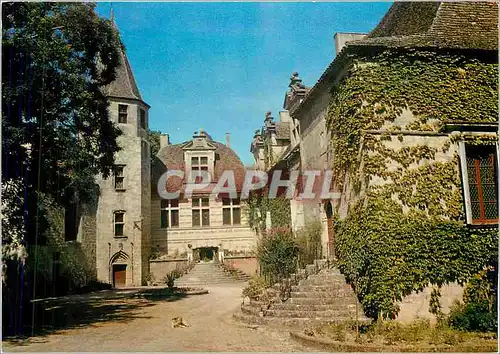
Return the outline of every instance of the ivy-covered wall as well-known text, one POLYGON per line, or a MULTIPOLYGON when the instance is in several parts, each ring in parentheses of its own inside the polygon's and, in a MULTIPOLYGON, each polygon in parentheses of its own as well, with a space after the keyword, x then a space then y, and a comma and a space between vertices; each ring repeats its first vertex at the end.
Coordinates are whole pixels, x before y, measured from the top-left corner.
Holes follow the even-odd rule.
MULTIPOLYGON (((446 135, 440 132, 445 122, 496 122, 498 118, 498 71, 494 56, 488 61, 456 53, 418 51, 414 50, 398 51, 394 50, 370 54, 359 52, 352 54, 353 63, 340 83, 334 88, 327 116, 327 126, 332 135, 333 167, 337 184, 344 188, 344 200, 348 203, 347 214, 336 222, 335 231, 337 254, 342 271, 353 283, 368 315, 394 317, 398 311, 398 303, 402 298, 431 284, 440 285, 455 281, 464 282, 487 265, 497 261, 497 229, 472 229, 464 225, 464 212, 457 149, 457 134, 446 135)), ((498 138, 490 135, 473 139, 478 143, 489 142, 498 138)))

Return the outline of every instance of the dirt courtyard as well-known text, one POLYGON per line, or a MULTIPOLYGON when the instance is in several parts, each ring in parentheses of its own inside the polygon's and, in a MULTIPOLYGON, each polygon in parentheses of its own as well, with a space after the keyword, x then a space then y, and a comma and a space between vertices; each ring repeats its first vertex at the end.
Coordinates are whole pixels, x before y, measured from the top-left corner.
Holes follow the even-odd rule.
POLYGON ((3 342, 3 351, 9 352, 24 351, 55 352, 74 352, 78 351, 107 352, 131 351, 135 352, 196 351, 268 351, 311 351, 311 348, 304 347, 290 339, 286 329, 280 332, 266 328, 251 328, 233 320, 232 315, 241 304, 241 284, 230 284, 207 288, 210 294, 189 296, 175 301, 161 300, 154 301, 130 298, 118 300, 102 300, 104 308, 114 301, 114 305, 119 305, 119 309, 115 311, 120 315, 104 321, 91 321, 42 336, 33 337, 23 342, 3 342), (171 328, 171 317, 181 316, 191 326, 186 328, 171 328))

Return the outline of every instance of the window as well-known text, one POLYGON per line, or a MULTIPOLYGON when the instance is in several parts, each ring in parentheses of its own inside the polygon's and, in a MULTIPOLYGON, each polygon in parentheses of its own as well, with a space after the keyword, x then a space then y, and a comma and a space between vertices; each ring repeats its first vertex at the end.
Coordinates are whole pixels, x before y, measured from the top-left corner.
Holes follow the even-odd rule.
POLYGON ((498 178, 496 150, 496 146, 482 145, 477 146, 467 145, 462 143, 461 154, 462 164, 466 171, 462 169, 462 173, 464 177, 464 188, 466 204, 466 213, 468 223, 475 224, 496 224, 498 221, 498 178), (463 150, 465 150, 465 164, 464 161, 463 150))
POLYGON ((179 227, 179 201, 175 199, 171 200, 161 199, 161 223, 160 227, 164 229, 165 228, 170 228, 179 227))
POLYGON ((65 207, 65 216, 64 220, 65 236, 65 241, 73 241, 77 240, 78 231, 79 223, 79 209, 77 203, 71 203, 65 207))
MULTIPOLYGON (((208 157, 204 156, 206 157, 192 157, 191 160, 191 171, 197 171, 195 172, 203 171, 207 171, 208 173, 208 157)), ((195 181, 195 183, 200 183, 201 181, 201 176, 196 176, 195 181)))
POLYGON ((142 109, 140 109, 140 125, 142 129, 146 129, 146 112, 142 109))
POLYGON ((119 104, 118 107, 118 123, 126 124, 127 123, 128 115, 128 106, 126 105, 119 104))
POLYGON ((115 190, 120 191, 121 191, 125 190, 124 179, 124 169, 125 165, 116 165, 115 167, 115 171, 114 180, 115 190))
POLYGON ((150 150, 148 144, 146 141, 142 141, 141 144, 141 153, 145 160, 146 158, 147 160, 150 150))
POLYGON ((241 225, 241 218, 240 199, 223 199, 223 225, 241 225))
POLYGON ((120 237, 124 236, 124 218, 125 212, 123 211, 116 211, 114 214, 114 236, 116 237, 120 237))
POLYGON ((192 227, 201 226, 210 226, 210 219, 209 198, 193 198, 192 203, 192 227))

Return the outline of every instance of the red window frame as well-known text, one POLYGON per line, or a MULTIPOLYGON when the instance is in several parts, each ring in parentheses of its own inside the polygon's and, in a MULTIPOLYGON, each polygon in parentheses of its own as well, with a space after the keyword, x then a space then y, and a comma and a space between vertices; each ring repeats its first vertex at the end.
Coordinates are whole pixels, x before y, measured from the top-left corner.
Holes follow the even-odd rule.
POLYGON ((473 225, 497 224, 499 220, 498 215, 498 176, 495 146, 480 146, 466 145, 466 160, 468 175, 469 175, 468 182, 469 195, 471 207, 471 219, 473 225), (493 204, 497 213, 495 218, 490 218, 486 216, 486 204, 493 204), (494 186, 494 199, 485 200, 485 188, 494 186), (477 198, 473 199, 472 189, 477 189, 477 198), (489 160, 488 165, 481 165, 481 160, 489 160), (493 176, 484 177, 484 173, 489 173, 492 172, 493 176), (472 208, 473 204, 477 204, 477 208, 472 208), (477 212, 479 210, 479 216, 477 212))

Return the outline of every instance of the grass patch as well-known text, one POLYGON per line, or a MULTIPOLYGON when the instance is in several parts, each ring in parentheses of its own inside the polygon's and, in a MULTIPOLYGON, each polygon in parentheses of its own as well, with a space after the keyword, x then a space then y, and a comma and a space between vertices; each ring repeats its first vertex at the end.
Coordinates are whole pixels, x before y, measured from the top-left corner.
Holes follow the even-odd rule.
POLYGON ((337 324, 325 325, 317 328, 313 331, 315 337, 328 339, 333 341, 363 345, 389 349, 395 351, 400 351, 424 349, 430 350, 434 348, 441 350, 448 349, 455 351, 497 351, 497 333, 492 333, 466 332, 453 329, 445 325, 434 326, 427 320, 417 320, 410 324, 404 324, 392 321, 381 321, 368 325, 360 326, 359 333, 357 337, 355 323, 337 324))

